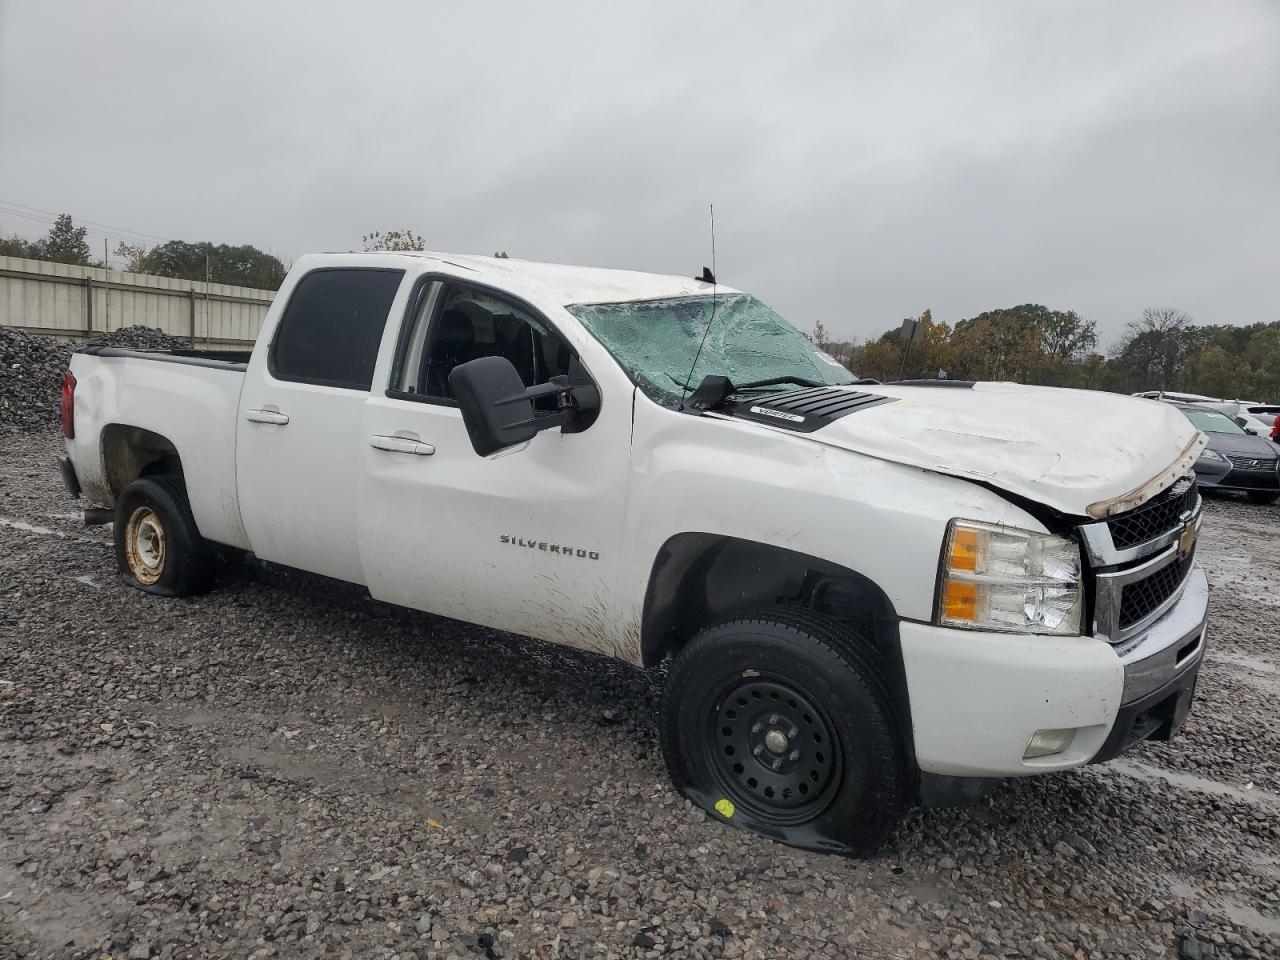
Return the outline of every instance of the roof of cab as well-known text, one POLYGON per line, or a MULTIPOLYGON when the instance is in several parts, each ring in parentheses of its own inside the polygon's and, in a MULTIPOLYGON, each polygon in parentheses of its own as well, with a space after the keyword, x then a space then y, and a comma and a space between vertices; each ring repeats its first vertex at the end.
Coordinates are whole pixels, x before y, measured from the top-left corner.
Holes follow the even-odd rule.
MULTIPOLYGON (((477 281, 503 286, 512 284, 537 286, 566 305, 573 304, 622 302, 712 294, 712 285, 690 276, 684 277, 624 270, 546 263, 515 259, 421 251, 405 251, 390 255, 430 259, 475 272, 477 281)), ((731 288, 718 284, 715 289, 720 294, 739 292, 731 288)), ((387 257, 388 253, 370 253, 369 256, 387 257)))

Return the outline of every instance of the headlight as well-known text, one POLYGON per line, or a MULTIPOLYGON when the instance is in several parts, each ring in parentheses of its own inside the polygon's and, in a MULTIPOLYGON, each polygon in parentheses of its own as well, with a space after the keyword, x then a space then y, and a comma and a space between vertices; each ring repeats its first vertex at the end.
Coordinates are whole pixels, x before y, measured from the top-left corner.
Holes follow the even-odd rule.
POLYGON ((1205 448, 1200 455, 1200 459, 1208 460, 1218 462, 1227 462, 1225 457, 1215 451, 1208 448, 1205 448))
POLYGON ((985 523, 952 520, 948 529, 939 584, 937 622, 944 626, 1035 634, 1076 635, 1080 633, 1083 603, 1080 548, 1075 542, 1056 536, 985 523))

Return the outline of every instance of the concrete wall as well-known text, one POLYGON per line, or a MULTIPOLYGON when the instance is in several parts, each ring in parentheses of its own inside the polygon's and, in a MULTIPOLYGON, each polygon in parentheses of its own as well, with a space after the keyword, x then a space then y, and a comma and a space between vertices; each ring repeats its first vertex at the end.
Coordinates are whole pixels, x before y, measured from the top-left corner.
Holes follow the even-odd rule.
POLYGON ((0 324, 29 332, 74 339, 139 324, 191 340, 197 348, 245 349, 252 344, 274 296, 273 291, 152 276, 19 258, 0 256, 0 324))

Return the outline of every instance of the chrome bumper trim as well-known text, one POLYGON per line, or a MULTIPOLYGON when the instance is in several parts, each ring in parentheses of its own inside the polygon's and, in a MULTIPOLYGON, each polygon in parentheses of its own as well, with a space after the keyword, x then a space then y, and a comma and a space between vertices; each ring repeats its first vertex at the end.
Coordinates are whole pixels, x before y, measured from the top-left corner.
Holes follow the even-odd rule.
POLYGON ((1142 638, 1127 648, 1119 647, 1117 651, 1124 665, 1123 703, 1129 703, 1142 698, 1185 671, 1193 668, 1202 659, 1205 650, 1209 591, 1207 578, 1202 567, 1194 562, 1177 599, 1160 619, 1153 624, 1142 638))

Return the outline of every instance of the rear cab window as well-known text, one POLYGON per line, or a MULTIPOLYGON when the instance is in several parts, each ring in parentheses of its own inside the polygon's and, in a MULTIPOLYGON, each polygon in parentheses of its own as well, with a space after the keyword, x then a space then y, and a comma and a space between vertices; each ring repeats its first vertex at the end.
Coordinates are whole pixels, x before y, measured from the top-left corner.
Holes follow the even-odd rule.
POLYGON ((310 383, 354 390, 369 390, 388 314, 405 272, 401 270, 365 268, 321 268, 304 275, 295 287, 279 323, 268 354, 268 370, 276 380, 310 383))

